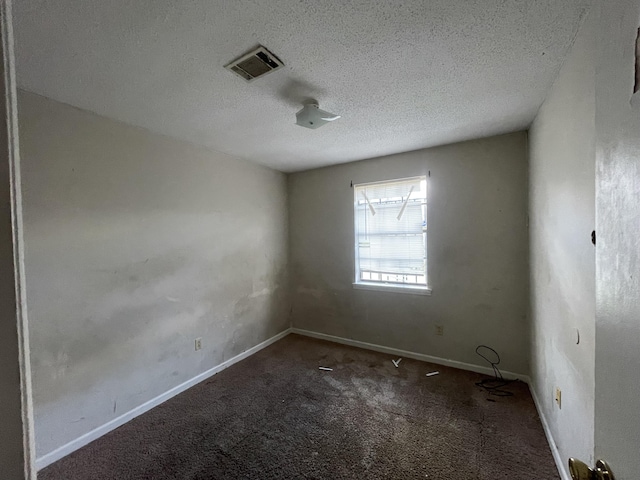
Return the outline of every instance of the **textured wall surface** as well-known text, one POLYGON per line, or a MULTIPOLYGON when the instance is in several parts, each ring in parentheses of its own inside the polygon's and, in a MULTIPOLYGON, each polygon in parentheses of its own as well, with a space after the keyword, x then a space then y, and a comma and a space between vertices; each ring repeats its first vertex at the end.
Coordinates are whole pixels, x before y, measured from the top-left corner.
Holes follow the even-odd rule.
POLYGON ((16 311, 16 289, 14 271, 14 260, 9 183, 9 164, 6 155, 6 128, 1 133, 5 136, 0 141, 2 156, 0 160, 0 268, 2 280, 0 284, 0 363, 3 367, 0 376, 0 409, 3 413, 3 424, 0 430, 0 467, 6 478, 24 479, 24 463, 23 434, 19 353, 16 311))
POLYGON ((564 463, 571 456, 587 461, 593 460, 594 437, 595 273, 595 250, 590 235, 595 226, 595 76, 596 16, 590 15, 580 32, 555 84, 530 130, 529 140, 530 146, 530 243, 532 346, 531 376, 534 388, 564 463), (562 389, 562 409, 558 408, 554 401, 555 387, 562 389))
POLYGON ((528 374, 529 343, 528 310, 527 166, 526 133, 508 135, 293 174, 289 176, 290 232, 290 257, 293 291, 293 323, 294 327, 485 366, 473 350, 482 343, 495 347, 502 356, 504 369, 528 374), (354 290, 354 247, 353 192, 349 182, 360 183, 421 175, 429 173, 428 214, 428 266, 432 297, 397 293, 354 290), (436 324, 444 326, 444 336, 435 336, 436 324))
POLYGON ((634 0, 597 1, 600 17, 598 60, 596 81, 597 171, 597 192, 596 215, 598 242, 596 254, 597 304, 596 328, 595 445, 596 455, 610 461, 617 480, 637 480, 640 476, 640 348, 640 99, 636 98, 633 107, 630 102, 634 81, 634 47, 640 20, 640 4, 634 0))
POLYGON ((281 173, 125 125, 23 91, 19 98, 23 174, 28 308, 31 321, 31 343, 38 457, 47 453, 272 336, 288 327, 286 178, 281 173), (195 352, 194 339, 202 336, 203 349, 195 352))
MULTIPOLYGON (((5 61, 0 63, 0 140, 0 314, 0 393, 0 412, 2 412, 2 425, 0 429, 0 470, 2 478, 21 480, 25 478, 25 459, 29 453, 25 451, 25 441, 28 441, 23 434, 23 415, 21 375, 25 369, 20 364, 19 342, 17 312, 16 283, 13 236, 11 183, 14 176, 10 170, 8 130, 6 114, 8 97, 5 93, 10 86, 5 85, 5 61)), ((10 56, 3 41, 0 41, 0 52, 5 56, 10 56)), ((7 15, 4 4, 1 9, 3 15, 7 15)), ((1 28, 3 37, 6 33, 4 24, 1 28)))
POLYGON ((203 0, 22 0, 15 2, 19 84, 24 89, 110 117, 288 171, 296 171, 526 129, 550 87, 571 44, 589 0, 352 0, 348 1, 252 0, 217 1, 203 0), (282 58, 287 67, 249 84, 222 67, 254 47, 259 42, 282 58), (344 117, 314 132, 295 126, 295 113, 309 96, 317 99, 322 107, 344 117))

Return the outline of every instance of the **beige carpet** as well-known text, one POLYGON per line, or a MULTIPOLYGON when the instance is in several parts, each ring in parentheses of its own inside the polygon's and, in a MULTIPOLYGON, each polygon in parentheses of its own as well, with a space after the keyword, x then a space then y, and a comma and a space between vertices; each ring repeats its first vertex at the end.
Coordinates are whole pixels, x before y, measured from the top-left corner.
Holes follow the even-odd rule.
POLYGON ((320 479, 547 480, 559 478, 527 385, 517 381, 506 388, 515 394, 509 397, 493 397, 475 384, 486 376, 406 359, 395 369, 390 356, 295 335, 291 335, 141 416, 40 472, 39 480, 212 479, 320 479), (436 369, 440 374, 429 378, 424 375, 436 369), (319 366, 331 367, 334 371, 320 371, 319 366))

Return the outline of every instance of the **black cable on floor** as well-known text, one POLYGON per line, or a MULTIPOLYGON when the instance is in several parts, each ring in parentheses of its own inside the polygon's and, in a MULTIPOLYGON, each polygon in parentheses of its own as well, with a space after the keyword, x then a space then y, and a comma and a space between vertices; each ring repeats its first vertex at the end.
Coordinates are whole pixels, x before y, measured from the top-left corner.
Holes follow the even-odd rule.
POLYGON ((475 350, 478 355, 491 364, 494 372, 494 379, 486 379, 476 383, 476 385, 485 389, 490 395, 501 396, 512 396, 515 394, 502 388, 514 382, 516 380, 505 380, 502 374, 497 366, 500 362, 500 356, 494 349, 485 345, 479 345, 475 350), (493 362, 488 356, 491 352, 496 356, 493 362), (481 349, 483 349, 489 350, 487 351, 481 349))

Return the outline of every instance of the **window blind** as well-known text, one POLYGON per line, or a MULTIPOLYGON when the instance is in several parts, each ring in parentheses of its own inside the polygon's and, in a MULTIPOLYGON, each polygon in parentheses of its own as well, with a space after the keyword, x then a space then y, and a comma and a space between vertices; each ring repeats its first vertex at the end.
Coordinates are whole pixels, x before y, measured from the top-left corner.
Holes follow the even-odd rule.
POLYGON ((355 221, 357 281, 426 285, 426 177, 411 178, 371 184, 355 185, 355 221))

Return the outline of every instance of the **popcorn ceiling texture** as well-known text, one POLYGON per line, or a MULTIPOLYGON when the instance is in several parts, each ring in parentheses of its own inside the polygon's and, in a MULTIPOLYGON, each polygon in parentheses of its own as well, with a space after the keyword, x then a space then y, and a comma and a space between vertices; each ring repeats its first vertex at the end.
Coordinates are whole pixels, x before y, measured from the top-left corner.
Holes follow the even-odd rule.
POLYGON ((286 171, 296 171, 524 129, 528 127, 557 74, 591 0, 409 0, 402 2, 359 0, 350 2, 285 0, 277 2, 263 0, 224 2, 173 0, 148 0, 132 2, 123 0, 23 0, 15 4, 15 17, 18 79, 21 88, 122 121, 286 171), (222 67, 260 42, 283 59, 287 67, 249 85, 222 67), (314 132, 294 126, 296 112, 308 96, 318 99, 321 107, 344 117, 314 132))

